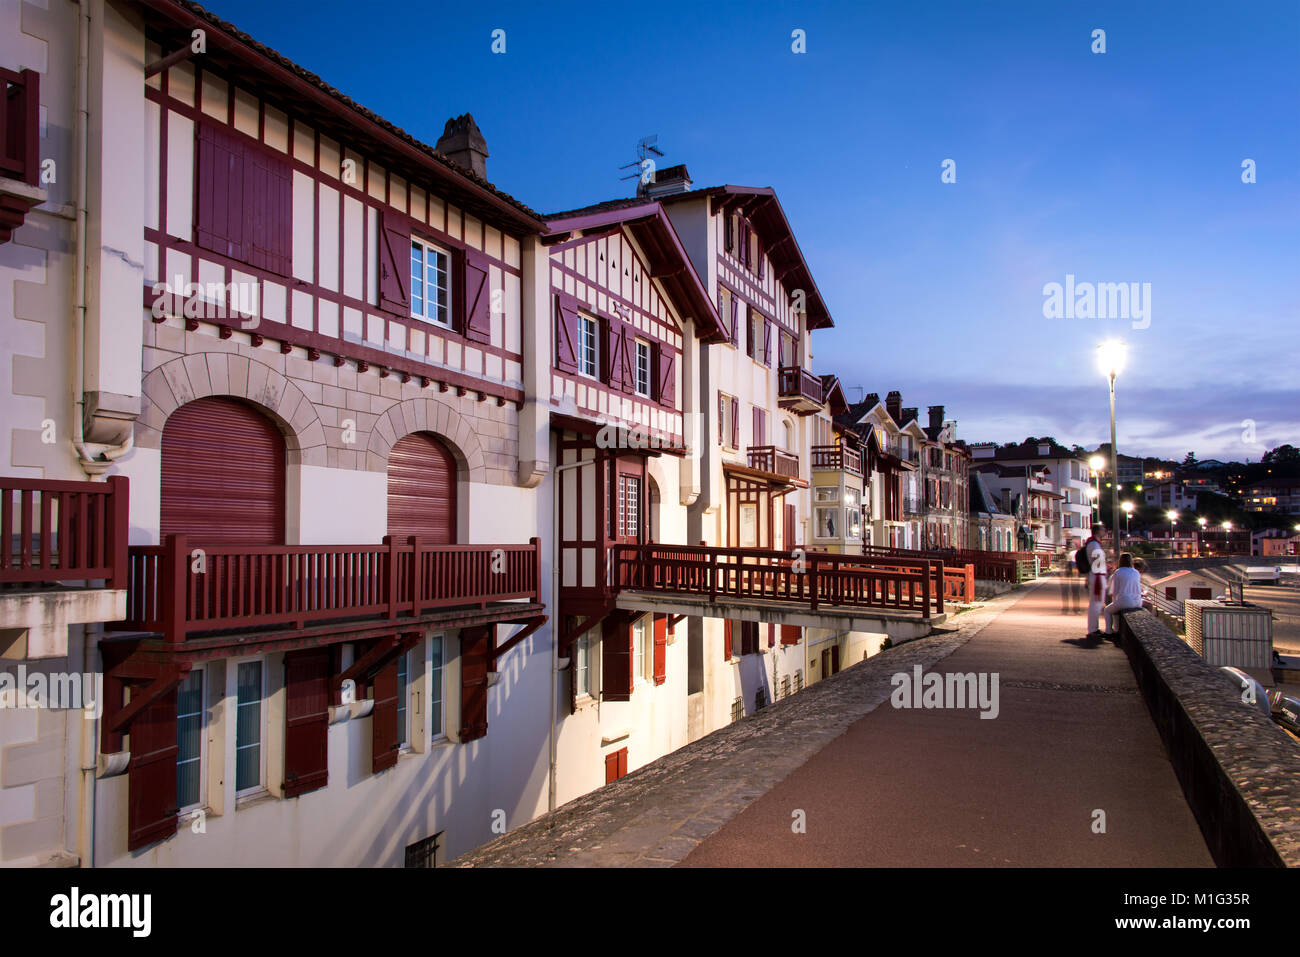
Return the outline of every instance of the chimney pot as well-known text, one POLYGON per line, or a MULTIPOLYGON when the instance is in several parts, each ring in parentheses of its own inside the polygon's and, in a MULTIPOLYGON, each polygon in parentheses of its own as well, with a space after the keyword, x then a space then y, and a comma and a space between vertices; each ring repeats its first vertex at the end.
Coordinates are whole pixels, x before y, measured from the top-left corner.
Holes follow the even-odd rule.
POLYGON ((942 405, 928 407, 929 425, 930 429, 937 429, 942 428, 943 424, 945 407, 942 405))
POLYGON ((897 424, 901 418, 901 393, 895 390, 888 393, 885 402, 887 411, 897 424))
POLYGON ((452 161, 471 170, 486 181, 486 159, 489 155, 485 139, 470 113, 447 119, 443 133, 436 145, 436 149, 452 161))

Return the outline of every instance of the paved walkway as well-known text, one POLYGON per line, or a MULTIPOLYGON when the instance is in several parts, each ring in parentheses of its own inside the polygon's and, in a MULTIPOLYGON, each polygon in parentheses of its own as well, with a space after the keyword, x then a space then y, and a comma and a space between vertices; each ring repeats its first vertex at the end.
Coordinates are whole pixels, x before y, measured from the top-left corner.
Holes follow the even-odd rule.
POLYGON ((851 724, 781 781, 708 837, 680 862, 682 866, 1214 866, 1137 687, 1125 653, 1110 643, 1083 640, 1086 622, 1057 580, 1039 583, 951 654, 927 669, 943 673, 999 673, 1000 713, 995 720, 980 719, 978 710, 905 710, 883 704, 851 724), (807 832, 794 833, 795 811, 803 812, 807 832), (1104 813, 1104 833, 1094 833, 1099 811, 1104 813))

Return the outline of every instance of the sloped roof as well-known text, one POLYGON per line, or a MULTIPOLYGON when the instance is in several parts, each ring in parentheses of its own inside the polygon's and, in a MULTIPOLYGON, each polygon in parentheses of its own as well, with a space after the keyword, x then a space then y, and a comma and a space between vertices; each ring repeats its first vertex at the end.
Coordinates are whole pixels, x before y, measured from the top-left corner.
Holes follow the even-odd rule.
POLYGON ((543 227, 539 214, 482 177, 340 92, 316 75, 191 0, 137 0, 147 23, 163 41, 163 55, 191 44, 190 30, 204 28, 207 47, 203 61, 228 70, 249 88, 292 113, 310 115, 315 126, 360 151, 383 158, 384 166, 403 170, 409 179, 435 181, 440 191, 458 205, 517 236, 540 232, 543 227))
POLYGON ((627 229, 650 260, 652 277, 659 280, 682 312, 694 319, 698 336, 704 341, 725 342, 729 335, 706 288, 696 272, 670 221, 658 201, 642 198, 633 204, 607 205, 597 211, 572 212, 547 218, 544 242, 560 240, 570 235, 617 226, 627 229))

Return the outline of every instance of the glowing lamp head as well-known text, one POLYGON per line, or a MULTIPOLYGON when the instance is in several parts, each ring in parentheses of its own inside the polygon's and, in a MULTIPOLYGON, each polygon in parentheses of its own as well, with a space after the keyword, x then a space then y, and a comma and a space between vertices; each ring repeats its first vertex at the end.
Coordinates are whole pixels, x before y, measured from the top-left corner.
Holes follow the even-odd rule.
POLYGON ((1105 377, 1112 378, 1118 375, 1123 369, 1125 363, 1127 349, 1125 344, 1119 340, 1108 340, 1098 345, 1097 356, 1098 368, 1105 377))
POLYGON ((1088 464, 1092 471, 1097 472, 1103 468, 1105 464, 1105 460, 1101 455, 1097 454, 1090 457, 1088 464))
POLYGON ((1126 502, 1121 503, 1121 507, 1124 512, 1131 515, 1135 507, 1133 503, 1128 501, 1124 501, 1126 502))
POLYGON ((1169 510, 1166 514, 1167 518, 1172 522, 1176 521, 1180 514, 1175 510, 1169 510))

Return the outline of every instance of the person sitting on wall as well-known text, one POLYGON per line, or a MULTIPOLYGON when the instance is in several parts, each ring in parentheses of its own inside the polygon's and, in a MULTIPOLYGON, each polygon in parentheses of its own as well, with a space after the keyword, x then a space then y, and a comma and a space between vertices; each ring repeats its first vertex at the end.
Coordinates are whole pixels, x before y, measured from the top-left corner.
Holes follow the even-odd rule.
POLYGON ((1141 586, 1141 574, 1134 566, 1134 560, 1130 553, 1121 553, 1119 566, 1110 578, 1109 589, 1111 601, 1103 608, 1107 635, 1116 635, 1115 621, 1117 612, 1139 609, 1144 605, 1141 586))

